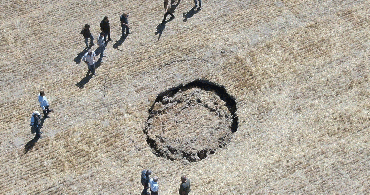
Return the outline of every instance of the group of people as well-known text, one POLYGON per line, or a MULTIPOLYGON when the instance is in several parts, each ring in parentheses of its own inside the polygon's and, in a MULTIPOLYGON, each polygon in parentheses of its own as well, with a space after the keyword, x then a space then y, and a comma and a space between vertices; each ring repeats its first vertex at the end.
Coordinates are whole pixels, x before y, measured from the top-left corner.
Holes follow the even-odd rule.
MULTIPOLYGON (((32 113, 30 126, 31 126, 31 132, 32 134, 36 133, 36 137, 40 138, 42 133, 40 130, 41 128, 41 116, 39 112, 37 111, 35 111, 32 113)), ((48 114, 51 112, 53 112, 53 110, 49 109, 49 103, 45 95, 44 91, 40 91, 40 93, 38 97, 38 100, 43 111, 43 118, 49 118, 48 114)))
MULTIPOLYGON (((90 26, 89 24, 85 24, 85 25, 81 31, 80 34, 82 34, 85 40, 86 48, 89 48, 87 52, 85 54, 82 59, 88 66, 88 75, 91 71, 92 75, 95 75, 95 64, 96 60, 95 57, 100 54, 100 59, 99 57, 100 62, 103 62, 103 57, 107 57, 104 55, 105 47, 106 47, 108 42, 112 40, 110 36, 110 24, 109 19, 106 15, 100 23, 100 27, 101 31, 98 38, 97 43, 98 44, 97 55, 93 50, 92 52, 91 48, 94 44, 94 37, 90 31, 90 26), (90 43, 89 45, 89 41, 90 39, 90 43)), ((120 16, 120 20, 122 29, 122 37, 124 37, 131 33, 129 32, 128 19, 128 14, 124 13, 120 16)))
MULTIPOLYGON (((141 174, 141 182, 144 188, 141 194, 142 195, 158 195, 159 193, 159 186, 158 181, 160 179, 156 176, 155 175, 152 179, 150 176, 152 172, 149 170, 143 170, 141 174), (150 192, 148 191, 150 188, 150 192)), ((181 182, 179 190, 179 194, 182 195, 188 195, 190 191, 190 179, 188 179, 184 174, 181 178, 181 182)))

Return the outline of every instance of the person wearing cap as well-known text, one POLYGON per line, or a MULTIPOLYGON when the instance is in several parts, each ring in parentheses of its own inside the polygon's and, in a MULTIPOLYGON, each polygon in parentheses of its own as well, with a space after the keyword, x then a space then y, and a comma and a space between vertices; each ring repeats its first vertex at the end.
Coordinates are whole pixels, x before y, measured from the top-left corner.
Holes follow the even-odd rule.
POLYGON ((182 183, 180 185, 179 194, 182 195, 188 195, 191 190, 190 189, 190 179, 187 178, 186 175, 184 175, 181 177, 181 181, 182 183))
POLYGON ((92 75, 95 75, 95 56, 96 56, 95 52, 93 52, 90 48, 87 53, 84 54, 86 55, 84 55, 82 60, 88 65, 88 73, 86 74, 92 73, 92 75))
POLYGON ((106 15, 102 21, 101 20, 100 27, 102 32, 104 32, 104 41, 107 42, 106 38, 108 35, 108 41, 111 41, 110 34, 110 25, 109 20, 107 16, 106 15))
POLYGON ((35 111, 32 113, 30 127, 31 125, 31 133, 36 133, 36 137, 41 137, 42 132, 40 130, 41 127, 40 126, 41 122, 40 117, 40 113, 37 111, 35 111))
POLYGON ((38 100, 40 104, 41 109, 42 108, 44 116, 44 118, 49 118, 48 115, 49 113, 53 111, 54 110, 50 110, 49 108, 49 104, 44 92, 45 91, 40 91, 40 93, 38 97, 38 100))
POLYGON ((87 48, 89 47, 88 43, 88 39, 90 39, 90 47, 94 45, 93 41, 94 39, 94 38, 90 31, 90 26, 89 24, 85 24, 85 25, 81 32, 79 33, 82 34, 84 36, 86 47, 87 48))
POLYGON ((158 195, 159 188, 158 181, 158 177, 156 176, 151 179, 150 180, 149 184, 150 182, 150 185, 151 195, 158 195))
POLYGON ((148 192, 149 186, 150 176, 152 172, 149 170, 143 170, 141 176, 141 182, 144 187, 143 192, 142 190, 142 195, 146 195, 150 192, 148 192))

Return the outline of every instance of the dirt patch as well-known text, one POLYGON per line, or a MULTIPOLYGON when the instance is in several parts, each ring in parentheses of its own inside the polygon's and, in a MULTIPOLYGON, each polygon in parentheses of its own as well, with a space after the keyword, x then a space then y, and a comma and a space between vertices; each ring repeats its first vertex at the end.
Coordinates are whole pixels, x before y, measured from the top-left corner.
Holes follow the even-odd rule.
POLYGON ((215 153, 216 149, 226 146, 230 140, 232 133, 237 130, 238 122, 238 118, 236 114, 236 103, 233 97, 230 96, 223 87, 205 80, 197 80, 185 85, 181 85, 168 90, 158 95, 155 102, 150 109, 146 127, 144 132, 147 136, 147 141, 154 153, 158 156, 165 157, 171 160, 178 160, 185 159, 191 162, 195 162, 205 158, 210 154, 215 153))

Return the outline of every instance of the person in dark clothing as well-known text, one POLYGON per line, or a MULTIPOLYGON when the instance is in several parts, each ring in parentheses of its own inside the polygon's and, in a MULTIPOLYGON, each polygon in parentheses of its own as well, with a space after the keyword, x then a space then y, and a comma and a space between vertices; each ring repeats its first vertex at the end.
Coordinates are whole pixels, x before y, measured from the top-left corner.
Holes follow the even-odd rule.
POLYGON ((85 25, 81 32, 79 33, 82 34, 84 36, 86 47, 89 47, 88 43, 88 39, 90 39, 90 47, 94 45, 93 41, 94 39, 94 38, 91 33, 89 27, 90 29, 90 25, 86 24, 85 25))
POLYGON ((124 13, 120 16, 120 20, 122 29, 122 36, 126 36, 131 33, 129 31, 128 20, 128 14, 124 13))
POLYGON ((175 18, 175 16, 173 14, 176 7, 177 6, 173 6, 173 0, 171 0, 171 3, 169 3, 169 0, 164 0, 164 8, 166 12, 165 11, 164 17, 162 21, 162 23, 165 23, 166 21, 167 16, 170 15, 171 15, 170 21, 171 20, 175 18))
POLYGON ((110 25, 109 20, 107 16, 106 15, 102 21, 101 20, 100 26, 102 33, 103 31, 105 35, 104 36, 104 41, 107 42, 106 38, 108 35, 108 41, 111 41, 110 34, 110 25))
POLYGON ((181 180, 182 182, 180 186, 179 193, 181 195, 188 195, 191 190, 190 189, 190 179, 188 179, 185 175, 181 177, 181 180))
POLYGON ((38 111, 34 111, 31 117, 31 133, 36 133, 36 137, 40 138, 42 133, 40 130, 41 126, 40 127, 41 123, 41 119, 40 119, 41 117, 39 112, 38 111))
POLYGON ((146 195, 150 192, 148 192, 149 187, 150 189, 149 184, 151 172, 150 170, 143 170, 141 176, 141 182, 144 187, 143 192, 142 190, 142 195, 146 195))

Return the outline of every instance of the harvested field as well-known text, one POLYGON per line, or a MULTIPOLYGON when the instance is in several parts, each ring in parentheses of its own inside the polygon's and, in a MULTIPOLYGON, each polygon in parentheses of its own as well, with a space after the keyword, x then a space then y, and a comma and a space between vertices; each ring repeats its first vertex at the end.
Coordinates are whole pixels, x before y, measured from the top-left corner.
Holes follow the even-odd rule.
MULTIPOLYGON (((0 57, 0 164, 0 194, 141 194, 140 172, 144 169, 151 169, 154 176, 159 176, 160 194, 177 194, 181 175, 186 173, 192 182, 191 194, 370 194, 370 153, 369 149, 370 105, 369 69, 370 39, 369 1, 359 0, 330 1, 296 0, 264 1, 254 0, 204 0, 202 11, 193 11, 193 1, 181 1, 175 12, 175 19, 162 25, 164 1, 92 0, 82 1, 62 0, 58 1, 44 0, 2 0, 0 8, 1 30, 0 57), (238 119, 237 131, 231 134, 226 145, 200 160, 178 159, 171 160, 155 154, 147 141, 146 129, 151 108, 159 94, 171 88, 189 83, 196 80, 205 80, 224 87, 227 93, 235 99, 238 119), (87 67, 81 60, 81 55, 86 52, 80 31, 85 23, 89 23, 96 42, 100 22, 105 15, 110 18, 112 39, 105 51, 107 56, 97 69, 94 77, 86 76, 87 67), (43 138, 35 140, 29 125, 31 113, 35 110, 41 111, 37 99, 39 90, 44 90, 54 112, 43 124, 43 138), (128 12, 132 34, 122 39, 119 17, 123 12, 128 12)), ((190 119, 179 126, 177 132, 189 125, 205 127, 190 120, 191 116, 197 116, 197 109, 182 114, 181 120, 190 119)), ((203 117, 203 121, 215 119, 203 117)), ((190 128, 185 132, 194 133, 190 128)))

